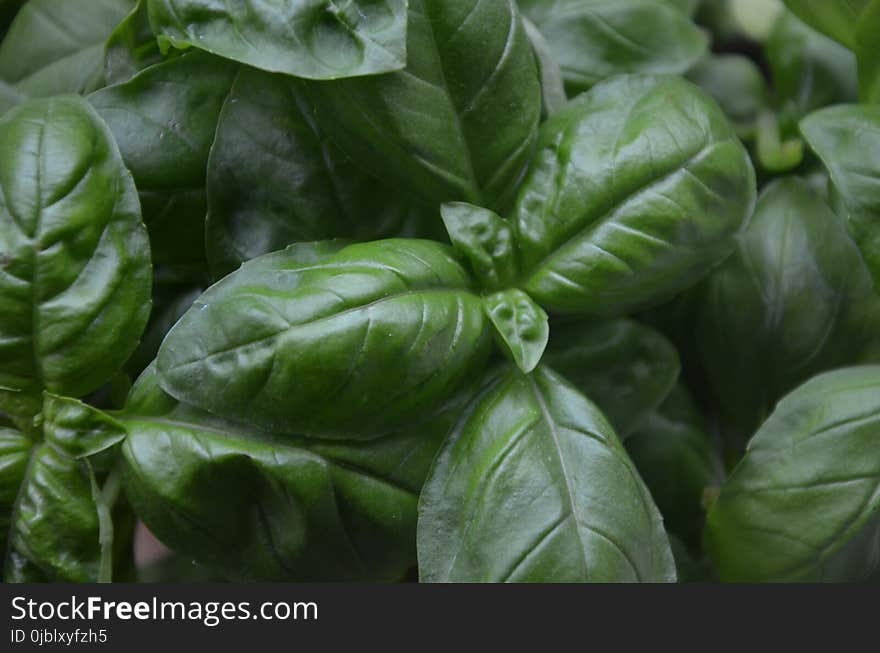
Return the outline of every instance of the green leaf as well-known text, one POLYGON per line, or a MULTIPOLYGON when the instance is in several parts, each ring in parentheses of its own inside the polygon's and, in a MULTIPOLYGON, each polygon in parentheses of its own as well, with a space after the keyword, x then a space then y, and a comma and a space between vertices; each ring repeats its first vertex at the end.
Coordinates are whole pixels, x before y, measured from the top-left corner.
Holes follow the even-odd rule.
POLYGON ((858 93, 858 83, 855 57, 851 51, 810 28, 789 12, 784 12, 777 21, 765 48, 767 59, 771 69, 777 99, 786 120, 796 121, 811 111, 835 103, 855 101, 858 93))
POLYGON ((76 459, 86 458, 104 452, 122 441, 125 436, 125 430, 122 424, 101 411, 78 400, 45 393, 42 416, 46 441, 60 450, 69 457, 76 459))
POLYGON ((128 81, 136 74, 151 65, 161 62, 162 58, 157 40, 152 31, 147 12, 147 0, 137 0, 136 5, 109 36, 105 45, 104 71, 107 84, 115 84, 128 81))
POLYGON ((144 215, 158 263, 201 262, 205 260, 204 241, 206 167, 219 116, 238 67, 218 58, 199 52, 193 52, 148 68, 134 76, 130 81, 105 88, 91 95, 89 99, 113 131, 126 164, 131 171, 143 199, 144 215))
POLYGON ((484 289, 496 289, 505 287, 514 281, 517 274, 515 244, 510 224, 495 213, 487 209, 465 203, 455 202, 441 205, 441 215, 454 248, 467 258, 476 276, 484 289))
POLYGON ((860 98, 863 103, 880 104, 880 49, 878 45, 880 41, 880 1, 876 0, 866 8, 861 16, 857 34, 857 41, 856 54, 858 62, 858 70, 860 86, 860 98))
POLYGON ((216 277, 235 270, 242 262, 285 247, 291 243, 341 237, 369 240, 398 234, 414 211, 399 191, 358 169, 330 143, 313 122, 311 109, 303 98, 295 82, 288 77, 242 67, 223 104, 207 164, 208 203, 207 236, 208 257, 216 277))
POLYGON ((130 542, 132 520, 124 505, 119 501, 118 484, 113 473, 96 472, 87 457, 111 447, 125 437, 121 425, 97 410, 74 400, 51 395, 47 393, 39 433, 25 435, 10 429, 0 429, 0 520, 4 561, 3 577, 6 582, 93 582, 110 579, 114 565, 119 569, 126 558, 116 548, 130 542), (113 519, 119 524, 114 536, 113 519))
POLYGON ((709 513, 706 542, 722 581, 855 581, 867 576, 880 565, 880 554, 876 546, 880 525, 880 366, 843 369, 816 377, 787 396, 750 442, 747 454, 726 483, 709 513))
POLYGON ((165 43, 181 48, 194 47, 265 70, 311 79, 330 79, 376 74, 402 69, 406 63, 407 0, 352 0, 342 3, 332 0, 278 0, 271 2, 204 3, 200 0, 147 0, 150 20, 155 31, 165 43))
POLYGON ((812 114, 801 122, 801 130, 808 143, 828 169, 835 194, 850 233, 861 251, 874 279, 875 288, 880 288, 880 106, 840 106, 828 108, 812 114))
POLYGON ((523 13, 533 21, 543 35, 560 66, 570 95, 581 92, 614 75, 634 73, 684 73, 702 57, 707 49, 708 39, 686 14, 669 2, 648 0, 518 0, 523 13))
POLYGON ((548 317, 541 307, 535 304, 527 294, 517 289, 508 289, 483 298, 483 302, 486 312, 495 329, 496 335, 503 347, 521 371, 526 374, 535 369, 541 359, 549 339, 549 326, 548 317))
POLYGON ((699 551, 701 536, 705 521, 703 502, 706 490, 720 484, 723 478, 723 465, 714 447, 700 410, 682 385, 677 385, 659 408, 651 414, 625 442, 629 454, 657 504, 669 532, 679 536, 691 551, 699 551))
POLYGON ((501 211, 510 200, 530 158, 541 110, 541 87, 534 55, 513 0, 482 1, 464 0, 410 0, 407 69, 387 75, 309 84, 308 90, 315 107, 315 116, 341 148, 367 170, 381 170, 383 177, 435 204, 451 201, 463 201, 501 211))
POLYGON ((738 129, 741 136, 748 137, 760 112, 770 104, 770 93, 766 79, 757 64, 745 56, 733 54, 707 55, 686 76, 710 95, 721 107, 727 116, 738 129))
POLYGON ((347 441, 328 442, 268 433, 247 422, 235 422, 219 418, 172 399, 160 389, 152 366, 135 385, 123 418, 129 434, 124 446, 126 489, 139 514, 157 536, 188 559, 219 569, 232 580, 350 580, 399 580, 415 561, 416 502, 436 450, 471 394, 464 392, 411 428, 367 442, 347 441))
MULTIPOLYGON (((132 179, 124 166, 109 129, 85 101, 73 95, 32 101, 11 110, 0 121, 0 356, 0 386, 38 399, 44 388, 59 394, 81 396, 98 388, 120 367, 136 345, 149 315, 151 274, 149 248, 132 179)), ((14 393, 0 393, 0 408, 7 406, 5 398, 14 393)))
POLYGON ((784 0, 787 7, 801 19, 813 28, 837 41, 850 49, 855 49, 856 43, 856 33, 859 17, 872 0, 784 0))
POLYGON ((754 172, 747 153, 718 105, 695 86, 679 78, 662 76, 621 76, 603 83, 576 99, 542 126, 536 157, 520 191, 514 224, 525 276, 520 286, 546 310, 616 317, 665 300, 698 281, 734 248, 734 236, 752 210, 755 192, 754 172))
POLYGON ((480 371, 491 347, 490 328, 479 297, 470 291, 471 279, 447 247, 428 240, 388 240, 339 248, 337 243, 295 246, 251 261, 206 292, 168 334, 158 354, 158 373, 164 390, 178 399, 228 419, 248 419, 265 430, 333 438, 372 438, 407 424, 436 407, 462 383, 480 371))
POLYGON ((549 45, 544 37, 533 23, 527 19, 523 17, 523 25, 530 41, 538 64, 541 82, 543 107, 542 116, 547 117, 554 114, 563 108, 568 99, 566 93, 561 69, 553 54, 549 45))
POLYGON ((702 285, 695 329, 708 381, 733 436, 749 437, 783 395, 818 372, 860 362, 868 344, 877 339, 877 328, 880 323, 880 300, 872 292, 870 277, 840 219, 798 178, 786 178, 767 187, 760 197, 754 217, 740 239, 738 250, 702 285))
POLYGON ((633 320, 621 320, 594 323, 579 321, 554 325, 553 336, 544 357, 544 362, 564 377, 597 405, 613 426, 618 436, 624 440, 658 408, 673 388, 679 376, 680 364, 675 347, 661 334, 633 320))
POLYGON ((0 47, 0 80, 15 87, 23 97, 45 97, 68 92, 87 93, 103 85, 104 43, 111 32, 132 8, 132 0, 29 0, 18 13, 0 47))
POLYGON ((547 368, 540 367, 531 377, 512 369, 501 370, 470 405, 436 459, 420 499, 418 531, 419 570, 423 582, 557 582, 672 581, 675 577, 673 561, 659 513, 614 432, 595 406, 547 368))

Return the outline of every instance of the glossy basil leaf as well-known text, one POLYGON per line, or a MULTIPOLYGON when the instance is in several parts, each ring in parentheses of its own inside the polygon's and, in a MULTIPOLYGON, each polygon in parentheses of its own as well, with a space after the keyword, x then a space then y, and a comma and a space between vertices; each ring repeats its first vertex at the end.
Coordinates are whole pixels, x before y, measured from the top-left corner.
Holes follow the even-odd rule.
POLYGON ((582 321, 554 324, 552 338, 544 357, 544 362, 564 377, 597 405, 613 426, 619 438, 625 439, 658 408, 673 388, 679 376, 680 364, 675 347, 658 332, 635 321, 623 319, 593 323, 582 321))
POLYGON ((508 367, 499 372, 471 404, 438 455, 421 495, 419 506, 418 549, 421 580, 429 582, 553 582, 674 581, 674 565, 662 521, 646 489, 609 424, 594 405, 549 369, 540 366, 530 377, 508 367))
POLYGON ((694 68, 689 71, 687 77, 710 95, 721 107, 727 116, 734 124, 742 137, 749 137, 760 112, 770 105, 770 92, 762 71, 752 60, 744 56, 735 54, 711 54, 702 59, 694 68))
POLYGON ((468 259, 471 267, 485 289, 495 289, 507 286, 513 282, 517 274, 516 261, 516 246, 510 224, 495 213, 487 209, 465 203, 456 202, 441 205, 441 216, 453 245, 456 250, 468 259))
POLYGON ((684 12, 663 0, 548 0, 519 0, 519 5, 527 17, 532 20, 544 36, 561 68, 569 93, 578 93, 611 76, 632 73, 684 73, 702 57, 707 49, 708 39, 684 12))
POLYGON ((873 275, 875 287, 880 289, 880 106, 840 106, 828 108, 812 114, 801 122, 801 131, 812 149, 816 152, 828 170, 841 214, 846 218, 848 230, 859 247, 866 262, 873 275))
POLYGON ((857 45, 856 50, 860 87, 860 94, 862 102, 867 103, 880 104, 880 50, 877 46, 880 41, 880 2, 875 1, 866 8, 861 16, 857 34, 857 45))
POLYGON ((3 522, 4 580, 9 582, 61 581, 66 582, 92 582, 112 579, 116 546, 130 537, 131 520, 124 506, 119 507, 119 485, 115 473, 100 473, 87 457, 108 449, 120 441, 126 434, 119 423, 96 410, 75 400, 47 394, 41 415, 39 435, 26 436, 8 429, 0 431, 0 486, 0 510, 3 522), (119 524, 118 541, 114 535, 114 507, 119 524))
POLYGON ((815 29, 851 49, 855 49, 856 43, 856 33, 859 17, 872 0, 784 0, 787 7, 803 21, 815 29))
POLYGON ((519 369, 526 374, 535 369, 541 359, 549 339, 549 324, 547 314, 523 292, 517 289, 509 289, 485 297, 483 301, 486 312, 495 329, 497 339, 519 369))
POLYGON ((402 69, 406 63, 407 0, 353 0, 340 4, 333 0, 279 0, 274 2, 216 3, 207 8, 201 0, 147 0, 151 24, 164 42, 179 48, 194 47, 265 70, 311 79, 333 79, 382 73, 402 69))
POLYGON ((832 40, 815 31, 789 12, 784 12, 777 21, 765 48, 766 55, 771 68, 776 94, 780 107, 789 119, 797 120, 813 110, 835 103, 854 101, 858 95, 858 82, 855 56, 851 51, 832 40))
POLYGON ((530 20, 523 18, 523 25, 530 41, 538 64, 541 82, 543 107, 542 115, 546 117, 554 114, 564 106, 567 100, 562 71, 552 52, 548 43, 538 29, 530 20))
POLYGON ((91 95, 89 99, 113 131, 126 164, 131 171, 144 200, 144 220, 148 227, 158 262, 195 262, 204 260, 204 240, 206 167, 220 112, 238 68, 225 61, 200 52, 193 52, 148 68, 134 76, 130 81, 105 88, 91 95))
POLYGON ((233 271, 244 261, 283 248, 291 243, 343 237, 369 240, 398 234, 413 211, 402 193, 360 170, 333 146, 315 125, 311 111, 292 79, 247 68, 241 68, 224 102, 207 163, 208 204, 207 233, 208 256, 215 277, 233 271))
POLYGON ((690 17, 695 14, 700 4, 701 0, 662 0, 675 7, 690 17))
POLYGON ((576 99, 542 126, 537 153, 519 194, 514 223, 525 277, 520 286, 547 310, 606 316, 620 315, 669 298, 699 280, 733 249, 735 235, 752 210, 755 192, 754 172, 747 153, 718 105, 695 86, 679 78, 663 76, 621 76, 603 83, 576 99))
POLYGON ((147 0, 137 0, 136 5, 108 37, 105 48, 104 70, 106 83, 111 85, 128 81, 136 74, 147 67, 161 62, 162 57, 157 40, 152 31, 147 10, 147 0))
POLYGON ((149 248, 134 186, 106 125, 85 101, 73 95, 32 101, 11 110, 0 121, 0 347, 0 386, 13 392, 0 392, 0 410, 24 396, 39 397, 43 389, 78 397, 98 388, 120 367, 136 345, 149 315, 151 274, 149 248))
POLYGON ((479 297, 471 292, 471 279, 446 246, 430 241, 400 239, 350 245, 331 255, 333 244, 295 246, 254 260, 208 290, 167 336, 158 355, 158 372, 163 388, 175 398, 229 419, 247 418, 267 430, 334 438, 368 438, 387 433, 425 414, 481 369, 490 349, 490 328, 479 297))
POLYGON ((124 446, 126 491, 152 532, 178 552, 200 564, 219 569, 233 580, 399 580, 415 561, 416 506, 418 494, 437 449, 470 394, 454 398, 433 415, 409 429, 367 442, 345 441, 331 442, 267 433, 250 423, 224 420, 174 400, 161 390, 151 366, 136 384, 123 417, 129 433, 124 446))
POLYGON ((18 13, 0 47, 0 80, 14 87, 23 98, 50 96, 68 92, 87 93, 103 85, 103 61, 104 43, 110 33, 131 9, 133 0, 29 0, 18 13))
POLYGON ((787 178, 769 185, 760 197, 754 217, 740 239, 738 251, 707 279, 700 291, 701 297, 695 329, 704 367, 723 416, 733 435, 750 436, 782 396, 818 372, 860 362, 869 343, 878 338, 880 303, 872 291, 870 276, 843 225, 801 179, 787 178))
POLYGON ((501 211, 511 198, 531 155, 541 110, 541 87, 534 55, 513 0, 475 3, 471 0, 409 0, 407 69, 387 75, 308 84, 308 90, 315 107, 315 115, 340 148, 368 170, 381 170, 385 179, 419 194, 434 205, 449 201, 463 201, 501 211))
POLYGON ((720 484, 723 478, 723 466, 709 434, 702 414, 684 387, 678 384, 659 408, 651 414, 625 442, 628 453, 649 489, 663 517, 667 530, 677 535, 693 551, 698 551, 705 518, 703 503, 705 491, 720 484))
POLYGON ((786 397, 750 442, 746 456, 731 475, 709 513, 706 542, 722 581, 853 581, 865 577, 880 565, 877 539, 880 534, 880 491, 880 367, 869 366, 835 371, 814 378, 786 397))

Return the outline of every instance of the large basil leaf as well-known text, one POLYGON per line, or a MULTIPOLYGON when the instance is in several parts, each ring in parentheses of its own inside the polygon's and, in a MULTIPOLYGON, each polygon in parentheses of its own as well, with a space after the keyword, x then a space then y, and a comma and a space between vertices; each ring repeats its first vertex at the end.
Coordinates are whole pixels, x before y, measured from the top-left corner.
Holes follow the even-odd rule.
POLYGON ((850 233, 860 248, 874 279, 875 287, 880 289, 880 106, 843 106, 827 108, 812 114, 801 122, 801 131, 811 147, 822 160, 829 172, 841 214, 845 216, 850 233))
POLYGON ((115 558, 122 558, 119 543, 130 542, 132 521, 123 508, 115 520, 112 511, 119 499, 119 483, 115 473, 102 472, 97 463, 89 463, 89 457, 101 453, 120 441, 126 434, 119 423, 96 410, 77 401, 47 394, 43 407, 40 433, 27 435, 8 429, 0 430, 0 518, 3 528, 4 580, 9 582, 61 581, 68 582, 92 582, 111 579, 115 558))
POLYGON ((438 455, 422 493, 419 506, 418 547, 420 576, 426 582, 499 582, 670 581, 675 579, 673 560, 659 513, 613 430, 594 405, 547 368, 539 367, 530 377, 512 369, 501 370, 468 407, 462 419, 438 455))
POLYGON ((811 111, 834 103, 854 101, 858 95, 858 85, 855 56, 851 51, 807 26, 791 13, 785 11, 777 21, 766 46, 766 55, 771 68, 777 99, 786 118, 797 120, 811 111))
POLYGON ((417 496, 438 447, 471 394, 465 393, 409 429, 367 442, 344 441, 330 442, 266 433, 250 423, 224 420, 174 400, 160 389, 152 366, 135 385, 123 419, 129 434, 124 446, 126 490, 141 517, 158 537, 189 559, 218 569, 234 580, 399 580, 414 563, 417 496))
MULTIPOLYGON (((42 97, 68 92, 87 93, 103 85, 104 43, 111 32, 130 10, 134 3, 130 0, 29 0, 18 13, 0 47, 0 80, 14 86, 20 97, 42 97)), ((0 114, 9 106, 0 98, 0 114)))
POLYGON ((267 430, 335 438, 368 438, 387 433, 426 413, 482 368, 492 340, 480 297, 470 292, 471 279, 444 244, 418 240, 388 240, 348 246, 330 256, 335 244, 300 245, 255 259, 207 291, 168 334, 158 354, 158 372, 163 388, 175 398, 229 419, 247 418, 267 430))
POLYGON ((0 356, 0 410, 29 397, 38 400, 43 389, 79 397, 97 388, 119 368, 137 344, 150 310, 150 252, 135 189, 107 126, 85 101, 73 95, 33 101, 12 109, 0 121, 0 356))
POLYGON ((667 529, 679 537, 693 551, 699 550, 705 518, 703 503, 706 490, 719 485, 723 477, 723 467, 719 456, 713 445, 701 412, 683 386, 677 385, 659 408, 651 414, 625 442, 629 454, 657 504, 667 529))
POLYGON ((541 110, 541 88, 536 62, 513 0, 480 1, 468 0, 410 0, 407 69, 387 75, 308 84, 316 115, 343 150, 368 169, 382 170, 383 176, 417 192, 433 203, 461 200, 500 211, 512 195, 530 157, 541 110))
POLYGON ((707 545, 722 581, 855 581, 867 576, 880 565, 880 484, 880 366, 842 369, 816 377, 786 397, 750 442, 746 456, 729 478, 708 516, 707 545))
POLYGON ((545 363, 563 376, 581 392, 595 402, 614 427, 617 436, 624 440, 662 403, 674 386, 679 376, 680 364, 675 347, 662 335, 651 328, 631 320, 615 320, 595 323, 579 321, 554 325, 550 343, 543 359, 545 363))
POLYGON ((710 276, 700 291, 701 298, 695 329, 704 367, 726 423, 734 436, 748 437, 768 415, 779 398, 818 372, 859 362, 868 344, 879 337, 880 300, 872 293, 870 277, 843 225, 803 181, 789 177, 767 187, 760 197, 754 217, 740 239, 738 251, 710 276))
POLYGON ((144 200, 144 220, 148 227, 158 263, 200 262, 204 260, 205 187, 207 162, 221 109, 238 68, 221 59, 199 52, 193 52, 145 69, 127 82, 105 88, 91 95, 89 99, 113 131, 127 166, 131 171, 144 200))
POLYGON ((208 258, 216 276, 233 271, 244 261, 282 248, 292 243, 340 237, 373 239, 397 234, 413 211, 399 192, 359 170, 327 140, 314 124, 310 109, 304 102, 294 82, 288 77, 242 67, 223 104, 207 164, 208 202, 207 235, 208 258))
POLYGON ((560 65, 569 93, 580 92, 613 75, 631 73, 683 73, 699 60, 707 49, 708 40, 684 12, 664 0, 537 0, 519 0, 519 6, 540 30, 560 65))
POLYGON ((543 125, 539 139, 539 150, 520 192, 516 210, 515 227, 524 269, 529 271, 521 286, 547 310, 613 316, 628 313, 641 306, 667 299, 700 279, 734 248, 733 236, 753 209, 756 179, 748 155, 718 105, 695 86, 679 78, 663 76, 622 76, 600 84, 575 100, 543 125))
POLYGON ((401 69, 406 64, 407 0, 349 0, 341 4, 333 0, 279 0, 268 2, 205 3, 201 0, 148 0, 149 16, 154 29, 166 43, 183 48, 192 46, 266 70, 312 79, 332 79, 381 73, 401 69))
POLYGON ((815 29, 851 49, 856 49, 856 35, 859 17, 872 0, 784 0, 787 7, 802 20, 815 29))

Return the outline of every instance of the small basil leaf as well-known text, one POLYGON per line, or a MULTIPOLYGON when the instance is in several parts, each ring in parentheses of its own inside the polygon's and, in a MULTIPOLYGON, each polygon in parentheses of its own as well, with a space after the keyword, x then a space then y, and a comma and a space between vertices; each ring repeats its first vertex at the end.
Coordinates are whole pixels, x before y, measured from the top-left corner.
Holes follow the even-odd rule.
POLYGON ((194 47, 265 70, 311 79, 329 79, 383 73, 403 68, 406 62, 407 0, 351 0, 341 4, 331 0, 279 0, 269 3, 214 3, 209 9, 199 0, 147 0, 150 20, 155 31, 164 42, 180 48, 194 47))
POLYGON ((866 8, 861 16, 857 36, 857 46, 856 50, 860 88, 860 96, 863 103, 880 104, 880 48, 876 47, 880 39, 880 2, 875 1, 866 8))
POLYGON ((723 465, 715 449, 699 409, 683 386, 677 385, 659 408, 651 414, 625 442, 629 454, 657 504, 668 530, 682 539, 692 551, 698 551, 705 520, 703 501, 706 490, 719 484, 723 478, 723 465))
POLYGON ((611 3, 604 0, 518 0, 523 12, 541 31, 560 66, 568 89, 571 94, 583 91, 611 76, 629 73, 683 73, 699 60, 706 51, 708 39, 681 10, 664 1, 650 0, 617 0, 611 3))
POLYGON ((370 240, 397 234, 413 210, 399 192, 359 170, 326 139, 313 123, 310 109, 291 78, 242 67, 224 102, 207 163, 208 213, 206 230, 209 262, 216 277, 232 271, 244 261, 282 248, 292 243, 341 237, 370 240))
POLYGON ((255 259, 207 291, 168 334, 158 354, 158 372, 164 389, 176 398, 229 419, 247 418, 270 431, 336 438, 371 438, 405 425, 449 396, 459 384, 481 370, 491 344, 490 331, 480 298, 470 291, 471 279, 445 245, 421 240, 389 240, 349 246, 316 262, 302 259, 303 246, 255 259))
POLYGON ((568 99, 566 93, 561 69, 552 52, 549 45, 544 37, 533 23, 527 19, 523 18, 523 24, 533 49, 539 68, 542 89, 543 109, 542 115, 546 117, 555 114, 564 106, 568 99))
POLYGON ((508 222, 490 210, 464 203, 455 202, 442 205, 441 215, 452 243, 456 250, 468 259, 473 270, 485 289, 495 289, 506 286, 513 282, 516 276, 515 244, 512 230, 508 222))
POLYGON ((43 407, 44 430, 46 441, 57 447, 68 456, 76 459, 89 457, 105 451, 122 441, 126 435, 123 425, 102 411, 74 399, 45 393, 43 407))
MULTIPOLYGON (((0 385, 38 398, 44 388, 62 395, 81 396, 98 388, 119 368, 136 346, 149 314, 151 276, 149 248, 134 186, 107 127, 85 101, 73 95, 32 101, 11 110, 0 121, 0 317, 0 385)), ((6 400, 0 395, 0 408, 6 400)))
POLYGON ((856 43, 856 33, 859 17, 872 0, 784 0, 787 7, 802 20, 813 28, 851 49, 855 49, 856 43))
POLYGON ((770 105, 770 93, 766 80, 760 68, 750 59, 741 55, 727 54, 705 56, 686 76, 713 97, 736 127, 741 137, 749 137, 760 112, 770 105))
POLYGON ((127 563, 122 547, 131 545, 131 513, 120 499, 118 478, 114 472, 96 471, 88 457, 118 443, 126 435, 121 425, 99 411, 74 400, 51 395, 46 393, 40 432, 27 436, 8 429, 0 429, 0 512, 3 524, 3 574, 5 582, 91 582, 111 580, 115 568, 119 572, 127 563))
POLYGON ((158 44, 149 22, 147 7, 147 0, 137 0, 136 5, 109 36, 105 46, 104 70, 106 83, 111 85, 128 81, 137 73, 151 65, 159 63, 162 59, 158 44))
POLYGON ((697 87, 679 78, 660 76, 621 76, 603 83, 573 101, 542 126, 538 151, 519 195, 514 226, 526 275, 521 287, 544 308, 553 311, 615 316, 667 299, 699 280, 734 248, 734 235, 752 210, 755 192, 754 172, 747 153, 720 108, 697 87))
POLYGON ((754 217, 740 239, 738 250, 706 280, 701 290, 695 330, 704 368, 731 435, 750 436, 782 396, 818 372, 860 362, 880 323, 880 301, 872 292, 870 276, 840 221, 801 179, 787 178, 767 186, 760 197, 754 217))
POLYGON ((529 160, 541 111, 541 88, 536 62, 514 1, 432 0, 409 0, 408 55, 406 70, 386 75, 308 84, 308 90, 315 107, 315 115, 342 150, 369 171, 381 170, 384 178, 416 192, 433 204, 462 200, 501 211, 510 200, 529 160))
POLYGON ((880 289, 880 189, 880 110, 879 106, 839 106, 825 109, 812 114, 801 122, 801 131, 812 149, 816 152, 829 171, 835 194, 851 235, 861 250, 867 264, 873 275, 875 287, 880 289))
POLYGON ((544 357, 544 363, 559 373, 596 404, 611 423, 620 438, 625 440, 660 405, 673 388, 679 376, 680 364, 675 347, 659 333, 648 327, 631 320, 615 320, 606 322, 592 323, 579 321, 554 325, 553 336, 544 357))
POLYGON ((880 563, 877 545, 880 509, 880 366, 841 369, 816 377, 786 397, 750 442, 746 456, 735 469, 709 512, 706 543, 722 581, 854 581, 869 575, 880 563))
POLYGON ((510 368, 500 371, 473 402, 438 455, 420 498, 418 532, 419 569, 423 582, 555 582, 672 581, 675 577, 674 564, 659 512, 613 431, 596 407, 549 369, 541 367, 530 377, 510 368))
POLYGON ((101 87, 104 80, 103 72, 104 44, 110 33, 131 9, 133 0, 29 0, 18 13, 0 46, 0 80, 14 86, 22 97, 45 97, 69 92, 86 93, 101 87))
POLYGON ((496 293, 483 299, 486 312, 495 328, 496 335, 519 369, 525 373, 531 372, 540 362, 549 338, 549 324, 547 314, 523 292, 517 288, 496 293))
POLYGON ((777 21, 766 45, 766 55, 771 68, 777 98, 786 117, 796 121, 811 111, 834 103, 854 101, 857 97, 858 87, 855 57, 851 51, 807 26, 791 13, 785 11, 777 21))
POLYGON ((174 400, 160 389, 152 366, 135 385, 123 418, 129 434, 124 446, 126 490, 151 531, 177 551, 200 564, 215 567, 234 580, 399 580, 415 561, 416 501, 438 446, 471 395, 465 392, 412 428, 367 442, 346 441, 324 442, 299 437, 271 435, 246 422, 224 420, 174 400))

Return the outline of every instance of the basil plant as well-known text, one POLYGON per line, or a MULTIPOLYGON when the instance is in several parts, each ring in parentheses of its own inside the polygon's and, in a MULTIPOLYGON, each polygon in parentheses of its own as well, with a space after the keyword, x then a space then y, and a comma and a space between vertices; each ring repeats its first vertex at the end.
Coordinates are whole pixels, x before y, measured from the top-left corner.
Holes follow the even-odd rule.
POLYGON ((4 580, 66 582, 143 580, 508 582, 845 581, 868 579, 880 568, 880 213, 877 103, 880 2, 788 2, 766 39, 770 77, 743 55, 723 52, 728 37, 703 2, 668 0, 354 0, 205 5, 197 0, 28 0, 0 4, 0 509, 4 580), (135 553, 146 530, 166 547, 163 565, 148 567, 135 553))

